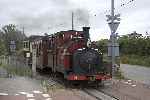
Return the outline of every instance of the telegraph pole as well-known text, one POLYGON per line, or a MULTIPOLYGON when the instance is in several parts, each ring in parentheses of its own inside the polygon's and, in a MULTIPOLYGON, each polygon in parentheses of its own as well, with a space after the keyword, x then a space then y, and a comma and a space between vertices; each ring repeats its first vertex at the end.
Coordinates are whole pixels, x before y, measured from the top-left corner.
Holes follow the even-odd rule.
POLYGON ((72 11, 72 30, 74 30, 74 13, 72 11))
POLYGON ((114 16, 114 0, 111 0, 111 16, 114 16))
POLYGON ((116 56, 120 56, 119 55, 119 50, 116 49, 119 49, 119 44, 117 43, 116 38, 116 33, 115 33, 120 23, 120 17, 119 19, 120 15, 120 14, 115 15, 114 9, 115 10, 114 4, 114 0, 111 0, 111 14, 110 15, 106 15, 107 19, 108 17, 107 21, 111 31, 110 39, 110 43, 108 45, 109 50, 110 49, 108 53, 108 56, 111 56, 112 69, 111 73, 113 76, 116 68, 115 67, 116 62, 115 61, 116 56), (118 53, 115 52, 117 52, 118 50, 118 53), (117 46, 118 48, 116 48, 117 46))
POLYGON ((22 29, 23 35, 25 33, 24 30, 25 32, 25 27, 23 25, 22 29))

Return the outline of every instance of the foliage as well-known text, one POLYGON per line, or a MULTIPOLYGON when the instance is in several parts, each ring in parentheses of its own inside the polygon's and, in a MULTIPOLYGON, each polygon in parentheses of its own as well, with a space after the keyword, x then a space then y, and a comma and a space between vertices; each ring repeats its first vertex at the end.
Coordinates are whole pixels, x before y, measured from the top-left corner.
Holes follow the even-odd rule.
MULTIPOLYGON (((6 52, 9 53, 10 51, 9 47, 10 41, 15 41, 16 43, 16 50, 18 50, 22 48, 22 39, 23 41, 26 37, 25 34, 21 32, 21 31, 17 29, 15 25, 11 24, 3 26, 1 30, 0 31, 0 41, 1 39, 0 44, 0 50, 6 51, 5 52, 6 54, 6 52)), ((0 52, 0 56, 1 55, 4 53, 2 52, 0 52)))
POLYGON ((138 65, 149 67, 150 67, 150 56, 148 57, 149 56, 145 56, 131 55, 123 55, 121 58, 121 63, 127 64, 138 65))
POLYGON ((4 41, 2 40, 0 40, 0 55, 4 55, 6 52, 6 48, 4 44, 4 41))
MULTIPOLYGON (((150 66, 150 37, 143 37, 142 34, 139 34, 135 32, 133 33, 119 37, 118 40, 120 47, 120 54, 122 63, 131 64, 141 65, 146 66, 150 66)), ((103 52, 103 53, 107 53, 107 46, 108 40, 101 40, 97 42, 99 47, 103 52)))
POLYGON ((150 38, 133 38, 125 36, 124 36, 120 38, 119 37, 120 50, 121 54, 129 54, 134 55, 145 56, 149 56, 150 54, 150 38))
POLYGON ((107 51, 107 49, 108 39, 103 39, 99 41, 98 40, 97 44, 102 53, 106 53, 107 51))

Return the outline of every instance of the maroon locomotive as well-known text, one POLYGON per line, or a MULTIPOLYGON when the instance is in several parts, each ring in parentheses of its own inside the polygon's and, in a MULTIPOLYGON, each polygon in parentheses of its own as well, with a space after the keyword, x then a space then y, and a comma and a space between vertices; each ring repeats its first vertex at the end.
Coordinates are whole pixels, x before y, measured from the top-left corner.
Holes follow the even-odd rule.
POLYGON ((105 73, 105 66, 103 66, 102 54, 95 44, 90 42, 89 35, 89 27, 83 27, 83 31, 77 31, 73 30, 65 31, 61 31, 54 34, 42 37, 37 39, 32 42, 32 48, 35 49, 36 49, 37 63, 37 68, 43 69, 47 67, 51 68, 53 72, 58 72, 62 74, 64 78, 65 79, 71 81, 87 81, 100 82, 103 80, 110 79, 110 76, 105 73))

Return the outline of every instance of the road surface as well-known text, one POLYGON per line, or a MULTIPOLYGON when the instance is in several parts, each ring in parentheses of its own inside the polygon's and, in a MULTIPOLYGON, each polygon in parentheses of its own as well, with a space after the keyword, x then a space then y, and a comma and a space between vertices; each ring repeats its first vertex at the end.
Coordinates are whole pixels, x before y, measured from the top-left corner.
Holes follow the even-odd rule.
POLYGON ((135 65, 121 64, 121 68, 120 66, 122 73, 123 71, 123 75, 127 78, 140 82, 145 84, 150 85, 150 68, 142 66, 135 65))

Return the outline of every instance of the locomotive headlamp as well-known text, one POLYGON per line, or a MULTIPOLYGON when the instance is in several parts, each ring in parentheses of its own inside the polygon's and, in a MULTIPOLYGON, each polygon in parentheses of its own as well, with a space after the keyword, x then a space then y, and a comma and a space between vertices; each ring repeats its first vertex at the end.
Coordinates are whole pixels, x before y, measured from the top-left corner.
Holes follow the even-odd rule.
POLYGON ((89 38, 87 42, 87 47, 90 48, 91 46, 91 40, 89 38))
POLYGON ((79 78, 76 76, 73 78, 76 80, 79 78))
POLYGON ((98 49, 94 49, 97 51, 98 51, 98 49))

